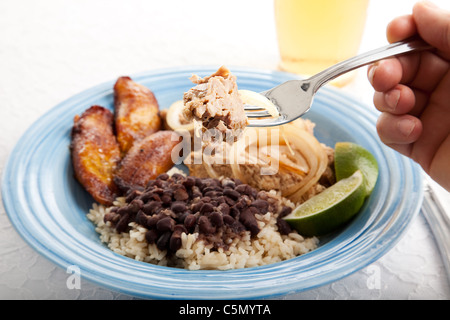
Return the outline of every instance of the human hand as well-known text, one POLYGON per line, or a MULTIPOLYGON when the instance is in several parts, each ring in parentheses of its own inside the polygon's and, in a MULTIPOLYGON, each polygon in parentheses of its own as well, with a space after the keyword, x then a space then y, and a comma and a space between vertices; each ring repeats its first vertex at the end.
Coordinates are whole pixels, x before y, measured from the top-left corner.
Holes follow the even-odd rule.
POLYGON ((380 61, 368 67, 368 78, 375 90, 374 99, 374 105, 381 113, 377 123, 377 130, 381 140, 388 146, 419 163, 432 178, 450 192, 450 12, 445 11, 428 2, 419 2, 414 6, 412 15, 402 16, 393 20, 387 27, 387 37, 389 42, 395 42, 417 34, 428 43, 432 45, 437 50, 417 53, 380 61))

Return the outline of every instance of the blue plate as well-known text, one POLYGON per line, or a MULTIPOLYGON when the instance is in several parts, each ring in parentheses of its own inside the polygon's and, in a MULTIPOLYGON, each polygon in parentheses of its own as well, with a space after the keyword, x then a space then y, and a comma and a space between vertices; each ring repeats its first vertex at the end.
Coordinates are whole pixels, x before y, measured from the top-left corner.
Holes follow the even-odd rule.
MULTIPOLYGON (((69 153, 70 133, 74 117, 95 103, 113 109, 113 80, 85 91, 54 107, 31 126, 16 145, 9 158, 2 177, 2 195, 7 214, 18 232, 31 247, 64 269, 72 265, 79 266, 83 278, 103 286, 123 293, 145 298, 206 299, 245 299, 273 297, 306 290, 338 280, 372 263, 388 251, 399 239, 412 219, 419 211, 423 199, 421 171, 413 162, 384 146, 379 140, 375 129, 376 113, 338 90, 325 87, 320 90, 311 109, 306 116, 317 124, 315 131, 318 140, 332 147, 339 141, 350 141, 360 144, 372 152, 378 161, 380 170, 379 179, 373 192, 358 215, 345 228, 334 234, 321 239, 321 245, 314 251, 287 261, 259 267, 226 271, 191 271, 159 266, 137 261, 114 253, 101 243, 92 223, 85 217, 94 201, 74 179, 69 153)), ((155 93, 161 108, 167 108, 173 102, 182 98, 183 93, 193 85, 188 79, 194 72, 202 76, 211 74, 216 69, 203 67, 190 67, 149 72, 131 76, 134 80, 148 87, 155 93)), ((286 73, 239 68, 230 68, 237 77, 239 88, 261 92, 295 77, 286 73)))

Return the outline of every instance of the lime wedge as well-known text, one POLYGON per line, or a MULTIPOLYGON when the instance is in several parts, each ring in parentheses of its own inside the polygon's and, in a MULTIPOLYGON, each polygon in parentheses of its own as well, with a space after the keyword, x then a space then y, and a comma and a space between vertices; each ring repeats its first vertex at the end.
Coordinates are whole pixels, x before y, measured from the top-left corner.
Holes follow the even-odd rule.
POLYGON ((365 148, 357 144, 349 142, 338 142, 335 146, 335 157, 334 162, 336 178, 337 181, 351 176, 356 170, 360 170, 362 172, 364 179, 364 183, 366 191, 366 196, 370 195, 374 188, 378 177, 379 170, 377 161, 373 155, 365 148))
POLYGON ((307 236, 320 236, 331 232, 347 223, 360 209, 363 205, 366 193, 363 175, 359 169, 354 174, 347 178, 341 180, 303 203, 296 208, 288 215, 283 218, 302 235, 307 236))

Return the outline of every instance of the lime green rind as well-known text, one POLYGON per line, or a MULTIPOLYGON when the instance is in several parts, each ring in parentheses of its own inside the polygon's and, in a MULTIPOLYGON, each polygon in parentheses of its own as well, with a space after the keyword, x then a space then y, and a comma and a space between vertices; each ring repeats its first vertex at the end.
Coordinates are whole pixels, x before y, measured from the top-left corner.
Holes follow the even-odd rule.
POLYGON ((360 170, 363 174, 365 182, 364 182, 366 190, 366 197, 372 193, 378 179, 379 170, 376 158, 366 149, 359 145, 349 142, 338 142, 335 146, 335 161, 334 165, 335 169, 336 180, 339 181, 352 175, 356 170, 360 170))
POLYGON ((353 175, 338 182, 321 193, 315 196, 299 206, 289 215, 283 218, 301 234, 305 236, 320 236, 332 232, 347 223, 360 209, 364 202, 366 192, 363 182, 363 176, 360 171, 356 171, 353 175), (340 195, 339 199, 336 195, 340 195), (318 207, 322 204, 322 208, 318 207))

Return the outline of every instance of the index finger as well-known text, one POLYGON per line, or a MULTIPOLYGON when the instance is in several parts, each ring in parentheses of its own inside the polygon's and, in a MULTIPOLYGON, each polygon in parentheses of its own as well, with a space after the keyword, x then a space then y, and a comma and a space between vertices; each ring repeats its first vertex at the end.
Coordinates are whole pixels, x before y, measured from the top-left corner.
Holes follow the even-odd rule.
POLYGON ((389 23, 386 30, 387 39, 391 43, 403 40, 412 36, 417 33, 417 29, 412 15, 405 15, 396 18, 389 23))

